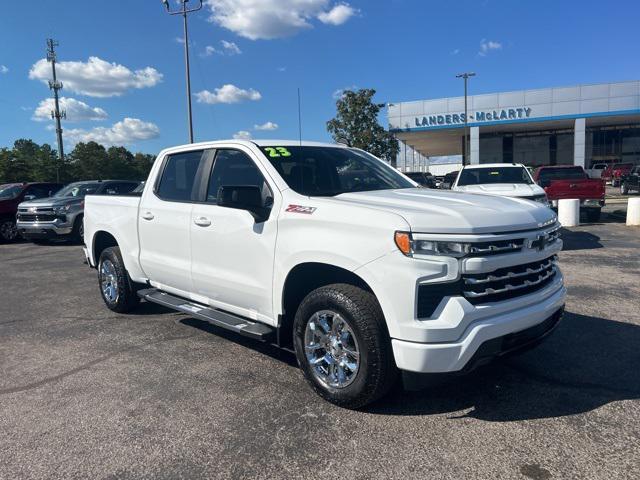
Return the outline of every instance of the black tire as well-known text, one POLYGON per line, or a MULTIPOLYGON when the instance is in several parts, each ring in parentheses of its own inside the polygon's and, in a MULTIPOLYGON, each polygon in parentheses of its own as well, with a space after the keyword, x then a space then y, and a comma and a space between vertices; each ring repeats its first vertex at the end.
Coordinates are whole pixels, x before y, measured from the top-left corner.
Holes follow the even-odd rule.
POLYGON ((9 218, 0 219, 0 242, 5 243, 11 243, 16 241, 21 237, 16 227, 16 223, 14 219, 9 218))
POLYGON ((102 298, 108 308, 113 311, 119 313, 125 313, 135 308, 140 301, 133 283, 130 278, 125 268, 120 251, 119 247, 108 247, 101 253, 98 264, 98 282, 102 298), (111 289, 106 291, 104 289, 111 284, 111 289))
POLYGON ((627 195, 629 192, 629 188, 627 184, 626 183, 622 183, 620 187, 620 193, 623 195, 627 195))
POLYGON ((586 210, 586 218, 589 223, 595 223, 600 221, 601 215, 601 209, 597 209, 593 208, 595 209, 590 209, 586 210))
POLYGON ((83 244, 84 240, 83 236, 84 234, 83 219, 83 215, 78 215, 75 220, 72 232, 69 238, 71 242, 83 244))
POLYGON ((298 363, 307 381, 321 397, 332 403, 345 408, 357 409, 376 401, 387 393, 396 381, 398 372, 393 359, 392 349, 383 314, 378 301, 372 293, 355 286, 346 284, 333 284, 316 289, 308 294, 301 303, 297 311, 294 322, 294 344, 298 363), (327 310, 336 312, 348 326, 357 342, 359 354, 359 365, 352 382, 343 387, 333 388, 317 378, 306 354, 304 345, 306 326, 316 313, 327 310))
POLYGON ((612 187, 618 187, 620 183, 619 180, 616 180, 612 179, 612 187))

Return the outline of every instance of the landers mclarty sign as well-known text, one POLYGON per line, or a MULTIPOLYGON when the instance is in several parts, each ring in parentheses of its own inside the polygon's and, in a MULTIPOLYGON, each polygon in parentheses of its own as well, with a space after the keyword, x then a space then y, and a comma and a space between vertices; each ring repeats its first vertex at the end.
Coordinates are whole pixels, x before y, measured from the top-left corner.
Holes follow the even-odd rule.
MULTIPOLYGON (((493 110, 469 112, 468 123, 494 121, 515 120, 529 118, 532 110, 530 107, 524 107, 520 108, 514 108, 493 110)), ((445 126, 460 125, 464 125, 465 121, 465 113, 455 113, 449 114, 427 115, 419 117, 415 117, 415 127, 421 127, 445 126)))

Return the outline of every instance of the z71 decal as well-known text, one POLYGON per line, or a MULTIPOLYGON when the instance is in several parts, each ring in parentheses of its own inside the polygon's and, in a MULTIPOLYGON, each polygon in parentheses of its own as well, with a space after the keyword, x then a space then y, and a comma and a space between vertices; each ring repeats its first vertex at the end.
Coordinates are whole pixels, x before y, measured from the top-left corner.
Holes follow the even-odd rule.
POLYGON ((298 213, 309 214, 313 214, 316 209, 316 207, 303 206, 290 204, 286 209, 285 211, 288 212, 298 213))

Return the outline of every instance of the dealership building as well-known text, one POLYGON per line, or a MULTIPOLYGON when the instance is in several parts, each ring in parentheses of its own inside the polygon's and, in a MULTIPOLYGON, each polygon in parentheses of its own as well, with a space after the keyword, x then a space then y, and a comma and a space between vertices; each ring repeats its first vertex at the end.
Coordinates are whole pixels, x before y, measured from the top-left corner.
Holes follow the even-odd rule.
MULTIPOLYGON (((640 81, 597 84, 485 94, 468 96, 469 160, 471 164, 502 162, 524 164, 528 166, 557 165, 578 165, 588 169, 595 163, 640 162, 640 81)), ((408 170, 415 169, 415 157, 419 159, 418 165, 429 165, 429 158, 465 154, 464 129, 465 120, 464 97, 446 98, 404 102, 389 104, 388 111, 389 128, 402 143, 397 165, 408 170)))

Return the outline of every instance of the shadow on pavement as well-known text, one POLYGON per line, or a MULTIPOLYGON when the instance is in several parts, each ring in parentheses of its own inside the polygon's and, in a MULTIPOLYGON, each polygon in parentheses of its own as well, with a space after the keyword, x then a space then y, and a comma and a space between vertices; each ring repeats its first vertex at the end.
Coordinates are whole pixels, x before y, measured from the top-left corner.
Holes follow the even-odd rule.
POLYGON ((630 324, 567 312, 563 321, 553 335, 539 347, 519 357, 508 358, 466 375, 444 377, 439 383, 419 392, 405 392, 398 389, 385 399, 369 408, 368 413, 391 415, 413 415, 438 414, 468 410, 465 414, 452 417, 457 418, 469 417, 489 421, 500 422, 563 416, 587 412, 614 401, 640 398, 640 327, 630 324))
POLYGON ((292 366, 297 366, 297 361, 293 353, 279 348, 273 345, 265 343, 245 337, 239 334, 215 326, 207 322, 189 317, 180 320, 180 323, 206 332, 218 336, 235 343, 292 366))
POLYGON ((563 242, 563 251, 582 250, 586 250, 604 248, 604 247, 600 241, 600 237, 589 232, 583 231, 574 231, 563 228, 561 231, 561 238, 563 242))

